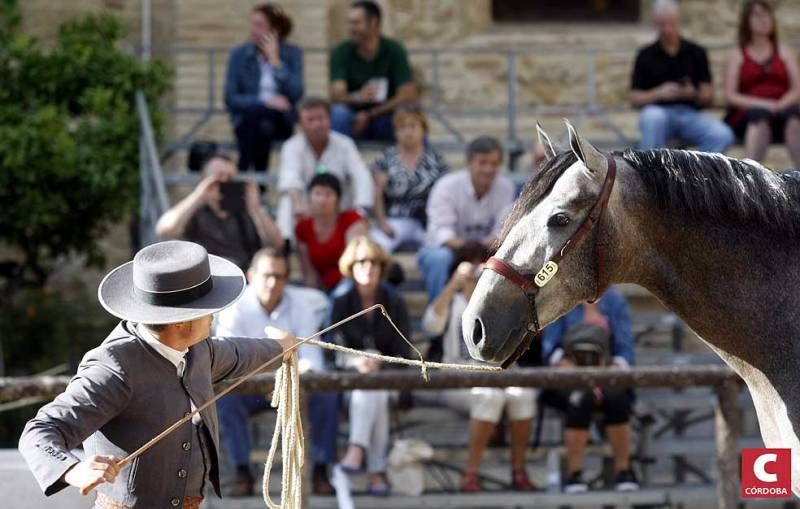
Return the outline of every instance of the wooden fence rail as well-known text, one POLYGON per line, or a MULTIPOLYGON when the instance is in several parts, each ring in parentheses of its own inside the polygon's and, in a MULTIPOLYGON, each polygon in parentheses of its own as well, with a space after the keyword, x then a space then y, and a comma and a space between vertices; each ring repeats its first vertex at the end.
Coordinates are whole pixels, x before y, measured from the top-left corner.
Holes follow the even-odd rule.
MULTIPOLYGON (((516 386, 546 388, 577 388, 590 386, 613 387, 647 387, 680 388, 703 386, 713 388, 717 395, 715 431, 720 479, 718 485, 719 508, 724 509, 735 509, 739 502, 739 454, 738 443, 741 431, 740 415, 736 399, 741 387, 741 380, 731 369, 720 365, 698 365, 694 366, 639 366, 626 370, 594 368, 555 369, 551 368, 526 368, 495 373, 440 371, 431 372, 429 381, 423 380, 418 370, 384 370, 367 376, 351 372, 310 373, 301 376, 302 391, 337 391, 358 389, 430 390, 482 387, 501 387, 516 386)), ((33 397, 53 397, 63 391, 69 381, 69 376, 0 378, 0 403, 33 397)), ((236 392, 250 394, 265 394, 271 391, 274 381, 273 374, 260 374, 247 381, 237 388, 236 392)))

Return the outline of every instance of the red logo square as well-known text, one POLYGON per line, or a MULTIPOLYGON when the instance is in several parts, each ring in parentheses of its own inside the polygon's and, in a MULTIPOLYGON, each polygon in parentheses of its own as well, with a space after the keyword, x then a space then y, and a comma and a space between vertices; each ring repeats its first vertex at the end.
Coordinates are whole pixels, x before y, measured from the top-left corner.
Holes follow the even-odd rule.
POLYGON ((792 496, 791 487, 791 449, 749 448, 751 449, 742 449, 741 492, 741 498, 788 498, 792 496))

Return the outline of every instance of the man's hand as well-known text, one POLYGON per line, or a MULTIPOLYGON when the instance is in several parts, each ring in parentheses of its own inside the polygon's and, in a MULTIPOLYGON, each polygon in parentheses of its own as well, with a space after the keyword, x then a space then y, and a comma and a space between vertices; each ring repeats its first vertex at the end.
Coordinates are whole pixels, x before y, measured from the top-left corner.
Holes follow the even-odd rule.
POLYGON ((96 455, 89 458, 76 464, 65 473, 64 477, 64 481, 69 484, 78 488, 82 495, 86 495, 96 486, 104 482, 113 483, 119 471, 117 464, 118 459, 112 456, 98 456, 96 455))
POLYGON ((557 366, 561 368, 570 368, 575 367, 575 364, 570 360, 565 357, 562 357, 560 361, 558 362, 557 366))
POLYGON ((658 99, 664 101, 673 101, 681 98, 684 92, 684 88, 679 84, 675 82, 666 82, 656 88, 658 99))
POLYGON ((378 90, 376 85, 372 82, 367 82, 357 93, 358 100, 365 103, 376 102, 377 98, 377 94, 378 90))
POLYGON ((359 111, 354 115, 353 120, 352 129, 354 134, 358 135, 365 131, 369 124, 370 119, 369 114, 365 111, 359 111))
POLYGON ((272 339, 280 343, 284 352, 283 361, 287 361, 291 359, 291 356, 295 353, 296 349, 292 350, 292 349, 298 342, 298 341, 294 333, 282 330, 268 325, 264 330, 265 334, 272 339))
POLYGON ((281 95, 275 95, 265 102, 265 106, 266 106, 275 110, 283 112, 289 111, 291 108, 291 104, 285 96, 281 95))
POLYGON ((196 199, 208 205, 213 206, 220 204, 221 196, 219 185, 224 179, 219 175, 211 175, 202 179, 192 193, 196 199))
POLYGON ((389 223, 384 220, 380 222, 378 226, 380 230, 384 233, 390 238, 394 238, 396 234, 395 230, 392 227, 389 223))
POLYGON ((379 371, 381 367, 381 363, 379 360, 366 357, 359 357, 356 362, 356 368, 359 373, 366 374, 373 373, 379 371))

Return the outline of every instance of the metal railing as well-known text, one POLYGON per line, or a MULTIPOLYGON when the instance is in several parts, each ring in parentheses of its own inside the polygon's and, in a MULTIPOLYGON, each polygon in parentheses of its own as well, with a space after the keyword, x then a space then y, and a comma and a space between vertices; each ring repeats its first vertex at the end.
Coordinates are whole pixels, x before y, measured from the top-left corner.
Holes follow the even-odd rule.
MULTIPOLYGON (((478 387, 500 387, 575 388, 596 386, 605 387, 665 387, 670 388, 711 387, 718 398, 715 413, 715 435, 719 481, 717 486, 718 506, 722 509, 735 509, 739 502, 738 466, 739 442, 741 435, 741 419, 737 398, 742 386, 739 377, 724 365, 670 367, 654 366, 635 366, 628 370, 612 370, 600 368, 559 369, 549 368, 528 368, 497 373, 432 371, 428 381, 423 380, 418 372, 411 370, 386 370, 366 376, 352 372, 311 373, 302 375, 300 382, 303 391, 341 391, 357 389, 424 390, 459 389, 478 387)), ((0 378, 0 402, 36 397, 53 397, 63 391, 69 381, 69 377, 21 377, 17 378, 0 378)), ((239 393, 264 395, 271 391, 274 383, 274 375, 266 374, 253 377, 234 390, 239 393)), ((304 414, 303 423, 308 424, 308 416, 304 414)), ((308 481, 303 488, 308 490, 308 481)))
MULTIPOLYGON (((598 80, 598 61, 602 56, 617 55, 632 55, 629 49, 580 49, 558 50, 558 54, 565 56, 571 55, 585 60, 587 78, 584 99, 570 105, 521 107, 519 96, 519 67, 521 58, 541 56, 552 58, 554 51, 531 48, 420 47, 407 50, 419 69, 420 56, 426 57, 425 74, 430 77, 422 83, 426 91, 423 98, 426 111, 432 121, 439 123, 449 135, 448 139, 433 140, 435 144, 443 148, 461 148, 466 142, 464 135, 450 119, 457 117, 501 117, 506 119, 505 147, 513 159, 531 144, 523 141, 531 136, 520 136, 519 119, 522 115, 539 117, 546 116, 570 117, 574 125, 578 126, 588 118, 594 118, 609 129, 618 144, 627 146, 632 142, 610 118, 608 113, 628 109, 623 104, 617 107, 603 106, 599 103, 598 80), (493 56, 501 57, 505 64, 505 97, 501 106, 490 107, 471 105, 457 107, 445 104, 443 96, 442 68, 450 55, 493 56)), ((170 112, 176 116, 193 116, 198 118, 188 129, 165 147, 165 154, 169 155, 188 146, 196 134, 214 117, 226 113, 222 99, 223 94, 217 85, 221 80, 221 64, 231 48, 215 46, 175 46, 152 49, 154 54, 171 57, 186 55, 204 55, 207 76, 204 105, 200 106, 174 106, 170 112)), ((305 57, 317 57, 328 54, 330 48, 318 47, 304 47, 305 57)))

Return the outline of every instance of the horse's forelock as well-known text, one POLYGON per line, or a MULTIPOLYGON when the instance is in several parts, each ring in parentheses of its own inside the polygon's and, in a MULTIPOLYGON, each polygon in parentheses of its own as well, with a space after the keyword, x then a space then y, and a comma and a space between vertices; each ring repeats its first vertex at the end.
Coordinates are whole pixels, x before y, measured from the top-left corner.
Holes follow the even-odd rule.
POLYGON ((570 150, 559 153, 550 160, 534 175, 528 181, 506 217, 499 238, 498 245, 504 241, 513 227, 545 197, 552 189, 555 184, 568 168, 575 164, 578 160, 574 153, 570 150))

